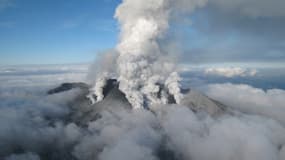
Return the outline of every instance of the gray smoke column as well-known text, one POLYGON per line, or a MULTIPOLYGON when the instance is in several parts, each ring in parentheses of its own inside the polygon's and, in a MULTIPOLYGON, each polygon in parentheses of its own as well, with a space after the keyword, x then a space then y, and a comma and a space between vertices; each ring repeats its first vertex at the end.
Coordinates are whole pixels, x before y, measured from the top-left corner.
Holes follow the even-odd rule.
MULTIPOLYGON (((123 91, 134 108, 142 108, 146 102, 148 105, 157 104, 163 104, 167 103, 167 92, 173 95, 177 103, 179 103, 182 97, 179 83, 180 79, 179 75, 175 72, 175 66, 173 63, 164 60, 165 55, 162 51, 159 41, 163 38, 169 27, 169 23, 170 19, 175 19, 175 15, 179 15, 191 12, 197 7, 205 6, 206 0, 123 0, 116 10, 115 17, 119 22, 121 29, 119 44, 115 47, 118 53, 117 68, 118 79, 120 83, 119 89, 123 91), (160 91, 159 84, 165 85, 166 91, 162 91, 161 97, 157 96, 160 91)), ((106 74, 97 77, 98 80, 93 90, 98 99, 96 100, 101 100, 102 96, 101 89, 104 83, 102 80, 106 80, 106 74)))

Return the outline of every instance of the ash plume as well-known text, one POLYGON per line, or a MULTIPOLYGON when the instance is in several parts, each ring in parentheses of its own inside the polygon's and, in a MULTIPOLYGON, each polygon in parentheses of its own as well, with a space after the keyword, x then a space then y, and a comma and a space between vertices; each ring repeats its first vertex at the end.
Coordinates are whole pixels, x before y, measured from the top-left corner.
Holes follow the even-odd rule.
MULTIPOLYGON (((176 1, 172 0, 159 0, 155 1, 149 0, 145 1, 137 0, 124 0, 116 9, 115 17, 119 22, 121 28, 120 39, 119 43, 117 44, 116 51, 118 52, 117 67, 117 77, 120 83, 119 88, 125 93, 127 98, 134 108, 140 108, 147 107, 144 105, 160 104, 164 104, 168 103, 166 96, 167 96, 167 92, 174 96, 176 103, 180 103, 182 96, 180 92, 180 77, 175 70, 175 66, 172 62, 163 60, 163 56, 168 56, 163 52, 162 47, 158 42, 163 38, 169 27, 169 23, 171 19, 175 19, 175 15, 183 14, 192 12, 196 7, 200 7, 204 5, 206 1, 204 0, 194 0, 190 1, 180 0, 176 1), (160 84, 164 85, 164 90, 160 91, 160 84), (158 96, 159 92, 163 92, 160 97, 158 96)), ((95 101, 100 101, 103 99, 102 88, 108 78, 108 73, 102 73, 98 78, 93 90, 90 91, 97 97, 95 101)), ((90 95, 92 102, 95 102, 90 95)))

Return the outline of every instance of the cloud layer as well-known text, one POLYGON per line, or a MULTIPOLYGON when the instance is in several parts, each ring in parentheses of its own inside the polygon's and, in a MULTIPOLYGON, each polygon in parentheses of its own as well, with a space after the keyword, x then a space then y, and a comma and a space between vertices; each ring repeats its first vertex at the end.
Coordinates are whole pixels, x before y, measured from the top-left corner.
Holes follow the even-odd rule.
MULTIPOLYGON (((97 106, 101 109, 99 118, 94 118, 84 126, 77 124, 70 120, 69 115, 73 110, 68 104, 79 94, 81 90, 73 90, 50 96, 45 95, 46 90, 38 86, 24 85, 20 81, 17 87, 8 86, 0 90, 0 158, 7 160, 43 160, 47 159, 60 160, 64 159, 87 160, 109 160, 113 159, 124 160, 135 160, 148 159, 157 160, 167 158, 173 160, 177 159, 188 160, 226 160, 230 159, 237 160, 284 160, 285 129, 282 120, 275 113, 283 114, 282 106, 284 91, 280 90, 271 90, 266 92, 246 85, 236 86, 229 84, 212 86, 211 98, 216 98, 238 106, 252 106, 254 112, 247 110, 242 113, 227 114, 214 118, 202 112, 195 113, 187 107, 178 105, 168 105, 154 106, 150 110, 125 110, 122 104, 103 103, 109 106, 97 106), (263 114, 264 111, 271 114, 263 114)), ((59 83, 54 78, 53 84, 59 83)), ((234 107, 239 110, 243 108, 234 107)), ((11 79, 16 78, 12 75, 11 79)), ((93 110, 98 109, 94 106, 93 110)), ((22 75, 17 77, 21 79, 22 75)))
POLYGON ((285 98, 285 91, 280 89, 271 89, 264 91, 264 90, 247 85, 243 84, 237 85, 229 83, 224 84, 215 84, 209 85, 207 92, 206 90, 207 95, 224 103, 230 106, 240 110, 244 112, 253 114, 262 115, 271 118, 280 122, 285 126, 285 119, 284 117, 285 113, 285 109, 284 105, 285 101, 284 96, 285 98))
POLYGON ((228 77, 229 78, 238 76, 242 77, 251 76, 255 76, 257 72, 257 70, 253 69, 249 70, 251 69, 246 69, 238 67, 222 67, 224 68, 218 67, 220 68, 206 68, 204 72, 206 74, 220 76, 228 77))

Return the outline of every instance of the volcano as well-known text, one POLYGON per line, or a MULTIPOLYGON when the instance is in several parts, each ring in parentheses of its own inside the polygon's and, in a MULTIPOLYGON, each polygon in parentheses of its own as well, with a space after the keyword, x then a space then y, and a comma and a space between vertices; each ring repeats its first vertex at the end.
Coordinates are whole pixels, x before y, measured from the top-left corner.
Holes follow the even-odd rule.
MULTIPOLYGON (((75 99, 69 102, 69 106, 71 107, 72 111, 69 117, 71 119, 69 120, 81 125, 86 125, 90 122, 100 118, 100 113, 105 110, 112 112, 123 109, 126 110, 132 110, 133 108, 123 92, 119 88, 119 82, 115 79, 109 79, 103 89, 104 98, 103 100, 93 104, 91 102, 87 96, 89 92, 90 86, 87 84, 81 82, 79 83, 64 83, 59 86, 48 91, 47 94, 51 95, 76 89, 80 89, 80 92, 75 99)), ((195 113, 206 113, 213 117, 216 117, 225 113, 229 113, 229 108, 221 103, 208 97, 201 93, 197 91, 190 89, 181 89, 182 94, 183 93, 184 97, 182 100, 181 105, 187 106, 190 109, 195 113)), ((175 100, 171 94, 169 94, 168 99, 169 104, 176 104, 175 100)), ((148 110, 152 110, 152 108, 144 108, 148 110)), ((161 90, 164 85, 160 85, 161 90)))

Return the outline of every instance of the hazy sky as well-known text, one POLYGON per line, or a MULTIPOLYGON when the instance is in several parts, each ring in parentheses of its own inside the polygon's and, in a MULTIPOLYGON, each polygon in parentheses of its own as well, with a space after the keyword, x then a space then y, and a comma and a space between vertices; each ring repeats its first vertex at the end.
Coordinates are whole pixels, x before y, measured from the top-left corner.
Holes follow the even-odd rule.
MULTIPOLYGON (((118 0, 85 0, 83 1, 75 0, 0 0, 0 65, 13 64, 41 64, 64 63, 79 63, 92 61, 97 53, 114 47, 118 37, 118 28, 116 20, 113 17, 116 6, 122 1, 118 0)), ((171 44, 175 43, 178 47, 177 51, 180 55, 182 63, 213 63, 250 62, 285 63, 285 30, 285 0, 274 0, 270 1, 264 0, 209 0, 205 7, 195 11, 192 15, 181 16, 181 19, 172 22, 167 43, 171 44)))

